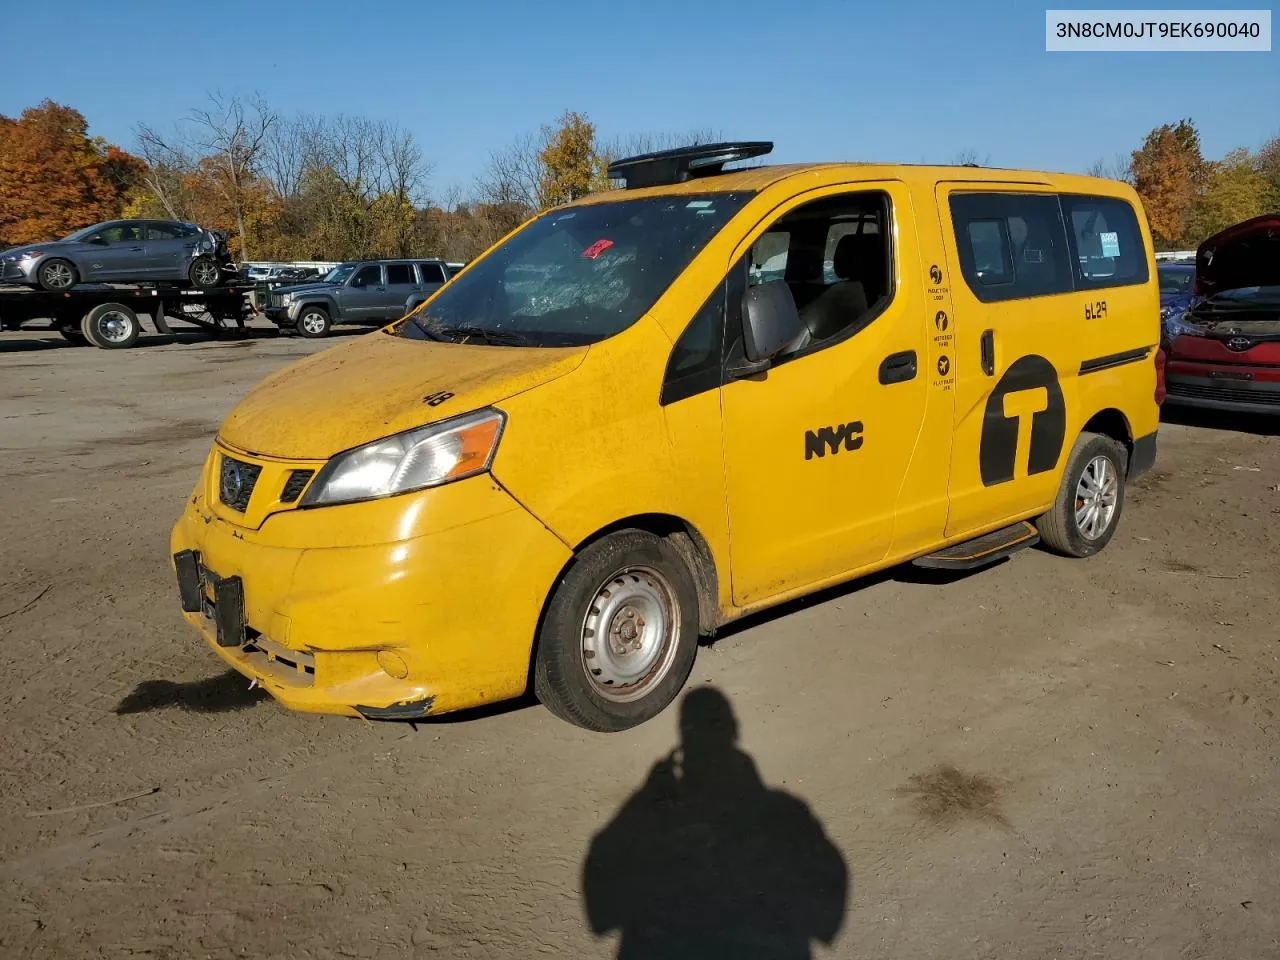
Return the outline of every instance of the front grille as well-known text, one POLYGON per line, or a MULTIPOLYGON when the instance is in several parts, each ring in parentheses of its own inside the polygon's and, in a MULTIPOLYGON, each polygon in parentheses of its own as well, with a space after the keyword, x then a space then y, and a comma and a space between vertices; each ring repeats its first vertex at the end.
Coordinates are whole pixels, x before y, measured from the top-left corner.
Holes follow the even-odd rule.
POLYGON ((1174 381, 1167 384, 1167 393, 1172 396, 1180 396, 1198 399, 1215 400, 1273 406, 1280 406, 1280 388, 1273 391, 1197 385, 1174 381))
POLYGON ((283 307, 283 298, 281 294, 275 293, 273 292, 268 295, 268 306, 275 308, 283 307))
POLYGON ((282 503, 294 503, 303 492, 314 473, 312 470, 292 470, 286 482, 280 497, 282 503))
POLYGON ((219 484, 219 494, 221 502, 232 509, 242 513, 246 511, 254 488, 261 472, 261 466, 248 463, 223 455, 221 461, 219 484))

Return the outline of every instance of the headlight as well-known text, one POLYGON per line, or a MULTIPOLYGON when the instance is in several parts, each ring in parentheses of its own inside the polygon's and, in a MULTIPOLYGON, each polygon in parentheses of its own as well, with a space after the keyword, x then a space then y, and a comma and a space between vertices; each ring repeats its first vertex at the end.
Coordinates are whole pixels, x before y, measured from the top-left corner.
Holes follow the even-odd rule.
POLYGON ((292 303, 294 298, 294 294, 290 293, 283 294, 281 299, 282 305, 287 306, 292 303))
POLYGON ((42 255, 42 252, 37 250, 32 250, 30 251, 26 251, 21 254, 15 259, 28 260, 37 258, 42 255))
POLYGON ((321 470, 302 501, 301 506, 316 506, 380 498, 444 484, 484 472, 489 469, 503 429, 506 416, 500 411, 490 408, 405 432, 355 448, 332 458, 321 470))

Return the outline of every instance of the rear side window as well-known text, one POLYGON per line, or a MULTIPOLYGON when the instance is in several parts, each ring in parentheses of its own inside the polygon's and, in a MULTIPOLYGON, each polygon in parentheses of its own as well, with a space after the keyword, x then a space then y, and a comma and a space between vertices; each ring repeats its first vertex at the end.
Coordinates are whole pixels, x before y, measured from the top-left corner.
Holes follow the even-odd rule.
POLYGON ((411 285, 415 283, 412 271, 412 267, 408 264, 388 264, 386 267, 387 279, 387 285, 411 285))
POLYGON ((1061 195, 1063 211, 1071 226, 1069 236, 1072 246, 1072 259, 1076 273, 1076 284, 1079 289, 1087 289, 1145 283, 1148 278, 1147 256, 1137 218, 1133 208, 1126 202, 1117 198, 1077 195, 1061 195))
POLYGON ((970 289, 984 303, 1064 293, 1075 289, 1065 227, 1057 195, 974 193, 951 195, 950 203, 962 272, 970 289))
POLYGON ((446 278, 443 269, 440 264, 434 263, 419 263, 418 266, 421 276, 421 282, 425 284, 440 283, 444 283, 446 278))

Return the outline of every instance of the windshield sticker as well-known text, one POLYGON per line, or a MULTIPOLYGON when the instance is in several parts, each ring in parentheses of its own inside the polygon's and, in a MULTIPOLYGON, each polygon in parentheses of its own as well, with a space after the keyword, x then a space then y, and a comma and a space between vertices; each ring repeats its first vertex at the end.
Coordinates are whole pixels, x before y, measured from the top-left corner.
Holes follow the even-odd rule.
POLYGON ((602 238, 592 243, 583 250, 581 256, 590 260, 595 260, 606 250, 613 246, 612 240, 602 238))
POLYGON ((1100 232, 1098 236, 1101 244, 1101 255, 1106 258, 1116 258, 1120 256, 1120 250, 1118 238, 1118 232, 1100 232))
POLYGON ((687 209, 697 209, 699 210, 711 207, 713 201, 707 200, 695 200, 689 202, 686 206, 687 209))

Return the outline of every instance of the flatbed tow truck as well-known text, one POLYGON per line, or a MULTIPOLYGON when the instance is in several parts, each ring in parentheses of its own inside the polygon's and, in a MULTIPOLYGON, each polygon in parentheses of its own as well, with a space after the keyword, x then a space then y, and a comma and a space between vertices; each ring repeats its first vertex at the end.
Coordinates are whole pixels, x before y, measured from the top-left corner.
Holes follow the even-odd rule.
POLYGON ((172 333, 168 320, 173 319, 193 324, 217 336, 231 323, 240 328, 252 311, 248 296, 254 289, 254 285, 234 283, 203 290, 180 285, 123 284, 84 284, 65 291, 53 292, 18 286, 0 286, 0 324, 6 329, 15 329, 27 320, 48 319, 65 340, 75 345, 91 345, 106 349, 133 347, 142 331, 139 314, 147 315, 157 333, 172 333))

